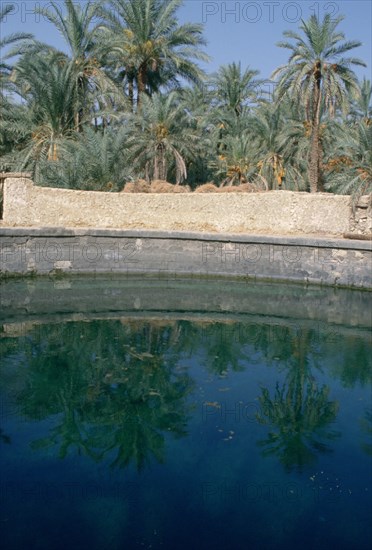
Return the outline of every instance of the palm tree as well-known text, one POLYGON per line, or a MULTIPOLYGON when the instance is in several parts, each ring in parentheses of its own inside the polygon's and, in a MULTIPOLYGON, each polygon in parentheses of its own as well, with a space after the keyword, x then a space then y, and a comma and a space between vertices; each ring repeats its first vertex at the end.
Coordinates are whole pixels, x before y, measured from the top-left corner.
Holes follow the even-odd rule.
POLYGON ((283 146, 281 141, 283 129, 285 126, 285 119, 282 112, 284 109, 274 104, 267 104, 260 107, 256 112, 256 116, 251 117, 250 127, 251 141, 251 146, 254 151, 257 178, 263 181, 267 189, 272 189, 281 188, 286 174, 284 164, 282 150, 283 146))
MULTIPOLYGON (((304 112, 304 107, 292 101, 280 102, 280 110, 282 110, 282 117, 281 130, 277 141, 283 161, 285 171, 283 183, 283 188, 300 191, 306 191, 309 187, 309 177, 307 167, 307 158, 310 145, 311 135, 311 125, 306 119, 304 112)), ((326 159, 334 154, 334 133, 339 124, 336 120, 326 116, 322 121, 319 127, 319 140, 326 159)), ((321 163, 322 176, 324 183, 328 182, 324 162, 321 163)))
POLYGON ((180 183, 186 179, 187 175, 186 160, 193 157, 196 151, 198 136, 188 123, 182 102, 179 101, 177 92, 172 92, 166 97, 156 92, 152 97, 143 96, 141 112, 132 115, 132 130, 128 145, 133 162, 138 171, 143 170, 147 179, 153 179, 166 180, 171 166, 174 170, 176 183, 180 183))
POLYGON ((198 153, 190 161, 188 168, 188 184, 195 185, 209 181, 213 178, 213 171, 212 164, 215 160, 213 140, 214 128, 211 122, 211 113, 214 109, 213 104, 213 92, 205 86, 192 85, 192 86, 183 88, 180 92, 180 101, 182 102, 186 116, 187 124, 193 131, 198 138, 198 153))
POLYGON ((217 177, 222 177, 221 187, 225 185, 239 185, 247 182, 248 175, 254 165, 251 148, 251 138, 246 132, 241 135, 230 135, 225 138, 224 143, 224 150, 218 155, 217 160, 212 163, 215 167, 217 177))
POLYGON ((133 180, 134 176, 130 168, 127 149, 128 130, 126 126, 118 128, 108 128, 97 131, 90 127, 86 127, 83 134, 79 134, 78 139, 66 141, 57 162, 41 161, 39 179, 42 184, 51 187, 60 187, 89 190, 112 191, 118 191, 122 189, 127 181, 133 180))
POLYGON ((256 102, 259 96, 260 86, 263 81, 255 78, 260 72, 257 70, 247 69, 242 72, 241 63, 233 63, 221 66, 216 74, 212 76, 211 85, 214 92, 216 102, 219 107, 233 111, 237 117, 242 116, 243 107, 256 102))
MULTIPOLYGON (((227 170, 235 181, 237 175, 240 182, 243 174, 237 164, 226 158, 231 156, 232 149, 234 151, 232 156, 236 158, 236 156, 242 157, 243 151, 247 147, 243 143, 245 134, 249 124, 251 108, 258 99, 260 85, 262 81, 255 78, 260 71, 250 69, 242 70, 241 65, 234 62, 220 67, 217 73, 213 74, 210 81, 211 104, 213 108, 206 112, 208 121, 211 126, 211 136, 215 144, 216 157, 211 160, 218 168, 218 173, 222 173, 226 161, 233 168, 227 170), (242 138, 242 144, 239 148, 239 138, 242 138)), ((227 176, 227 181, 232 182, 231 177, 227 176)), ((247 157, 245 152, 243 157, 247 157)), ((247 164, 244 160, 243 165, 247 164)))
POLYGON ((328 162, 325 167, 330 173, 328 178, 327 189, 342 194, 353 194, 355 199, 361 196, 372 192, 372 125, 368 123, 368 120, 362 119, 356 125, 344 126, 339 128, 333 157, 328 162))
POLYGON ((364 62, 354 57, 343 57, 344 54, 361 45, 360 41, 344 41, 345 37, 343 33, 336 30, 339 23, 343 20, 342 16, 333 19, 328 13, 321 22, 314 14, 307 22, 302 21, 300 28, 303 32, 304 37, 294 31, 287 31, 283 34, 288 38, 294 40, 294 44, 288 41, 280 42, 278 46, 289 49, 292 53, 287 64, 280 67, 274 71, 272 78, 279 77, 278 88, 279 99, 288 93, 306 107, 306 119, 311 125, 311 133, 308 163, 310 187, 311 192, 317 192, 321 179, 320 163, 322 158, 321 144, 319 137, 319 129, 322 113, 328 112, 333 116, 337 106, 346 114, 350 104, 349 94, 353 89, 357 94, 358 88, 357 78, 349 66, 354 65, 365 66, 364 62))
POLYGON ((206 61, 210 58, 199 49, 206 43, 202 35, 202 25, 187 23, 179 26, 176 16, 176 12, 182 4, 182 0, 109 0, 108 5, 102 8, 101 13, 107 28, 107 46, 106 51, 109 60, 115 63, 119 76, 127 82, 129 99, 134 103, 134 89, 137 88, 137 103, 140 103, 140 95, 145 92, 149 94, 159 90, 161 85, 177 85, 179 77, 194 83, 201 83, 204 73, 193 60, 206 61))
POLYGON ((27 105, 16 103, 4 98, 4 100, 0 105, 0 171, 16 171, 19 160, 20 151, 26 147, 30 140, 31 134, 28 129, 30 112, 29 111, 27 105))
POLYGON ((13 134, 17 135, 17 141, 20 145, 11 153, 15 158, 16 168, 21 170, 30 169, 37 178, 39 163, 42 158, 57 162, 60 154, 60 149, 64 140, 72 135, 74 130, 74 110, 76 103, 76 89, 74 85, 74 68, 72 63, 66 63, 63 54, 51 52, 45 57, 40 56, 24 55, 17 64, 13 72, 12 78, 15 84, 15 89, 25 104, 21 106, 16 104, 11 106, 5 114, 2 124, 5 128, 10 127, 13 134))
POLYGON ((107 74, 99 58, 98 50, 100 22, 96 22, 99 7, 98 3, 90 1, 81 6, 71 0, 65 0, 65 12, 61 9, 60 5, 54 2, 49 2, 48 7, 38 8, 34 10, 50 21, 62 35, 70 51, 70 59, 74 68, 74 73, 76 92, 75 121, 75 130, 81 131, 83 117, 93 108, 94 102, 88 101, 90 94, 94 93, 96 100, 98 99, 100 105, 107 103, 107 96, 118 97, 118 91, 107 74), (96 96, 99 91, 101 96, 96 96))
POLYGON ((370 80, 364 78, 360 85, 360 94, 356 98, 352 98, 352 104, 351 115, 353 119, 358 120, 363 119, 366 124, 372 124, 372 84, 370 80))

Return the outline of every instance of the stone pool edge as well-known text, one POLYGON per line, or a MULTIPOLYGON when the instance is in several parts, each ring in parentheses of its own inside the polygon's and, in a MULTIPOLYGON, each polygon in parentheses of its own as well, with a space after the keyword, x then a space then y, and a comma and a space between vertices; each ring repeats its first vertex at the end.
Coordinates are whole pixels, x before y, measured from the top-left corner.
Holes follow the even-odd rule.
POLYGON ((0 227, 0 277, 36 275, 91 274, 143 274, 151 276, 194 276, 243 277, 256 280, 279 281, 372 289, 372 241, 353 240, 323 236, 309 236, 211 233, 184 231, 131 230, 87 228, 37 227, 0 227))

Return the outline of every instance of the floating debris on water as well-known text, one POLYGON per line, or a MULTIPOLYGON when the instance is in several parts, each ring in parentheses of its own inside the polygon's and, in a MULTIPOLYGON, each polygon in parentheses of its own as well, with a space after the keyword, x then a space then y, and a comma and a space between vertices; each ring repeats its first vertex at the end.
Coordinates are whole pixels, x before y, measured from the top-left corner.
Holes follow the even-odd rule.
POLYGON ((215 402, 205 402, 205 405, 210 406, 210 407, 221 408, 220 402, 219 404, 217 401, 213 401, 215 402))

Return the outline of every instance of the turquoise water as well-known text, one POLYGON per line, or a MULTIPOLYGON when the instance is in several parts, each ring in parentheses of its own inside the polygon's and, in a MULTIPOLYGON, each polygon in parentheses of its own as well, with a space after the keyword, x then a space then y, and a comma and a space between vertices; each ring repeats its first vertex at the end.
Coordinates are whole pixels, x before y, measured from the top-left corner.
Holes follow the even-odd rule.
MULTIPOLYGON (((19 316, 20 309, 2 318, 0 345, 1 407, 1 498, 0 533, 3 548, 52 549, 68 548, 111 549, 151 548, 155 549, 340 548, 370 549, 372 542, 370 519, 372 510, 371 463, 372 455, 371 348, 370 333, 365 323, 339 321, 342 311, 332 315, 333 321, 321 319, 318 302, 307 316, 293 317, 282 304, 271 316, 266 302, 254 314, 232 315, 225 306, 224 312, 148 312, 143 294, 135 312, 87 314, 77 302, 75 315, 71 304, 40 314, 40 302, 31 306, 26 319, 19 316)), ((248 292, 281 298, 291 294, 292 287, 272 285, 269 289, 251 286, 248 292)), ((351 303, 356 295, 343 290, 322 304, 327 312, 338 302, 351 303)), ((299 305, 309 299, 310 290, 294 288, 299 305)), ((29 292, 34 297, 38 291, 37 283, 29 292)), ((370 294, 360 294, 367 306, 370 294)), ((113 301, 120 302, 120 293, 115 292, 113 301)))

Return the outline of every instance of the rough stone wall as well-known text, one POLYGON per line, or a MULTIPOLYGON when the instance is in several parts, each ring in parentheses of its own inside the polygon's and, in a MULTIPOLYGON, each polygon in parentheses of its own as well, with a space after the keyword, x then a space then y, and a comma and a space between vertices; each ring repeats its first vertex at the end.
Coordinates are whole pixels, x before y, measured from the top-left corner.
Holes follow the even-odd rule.
POLYGON ((372 233, 372 195, 367 195, 359 198, 358 202, 356 203, 355 208, 351 210, 350 221, 350 233, 357 235, 365 235, 370 236, 372 233))
POLYGON ((289 235, 293 234, 339 236, 350 230, 350 197, 325 194, 313 194, 285 191, 273 191, 264 193, 194 194, 127 194, 69 190, 34 186, 30 179, 16 175, 4 179, 3 225, 17 227, 65 227, 133 229, 149 229, 171 231, 198 231, 232 233, 245 233, 289 235))

